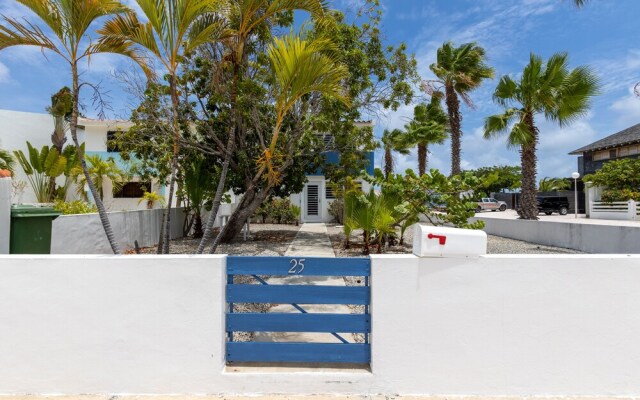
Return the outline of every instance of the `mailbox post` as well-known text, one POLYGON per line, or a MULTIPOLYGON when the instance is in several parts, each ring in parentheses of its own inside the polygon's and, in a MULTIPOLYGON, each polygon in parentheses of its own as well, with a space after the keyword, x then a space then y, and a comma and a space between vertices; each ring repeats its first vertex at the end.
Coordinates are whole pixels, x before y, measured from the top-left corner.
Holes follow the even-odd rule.
POLYGON ((448 257, 471 258, 486 254, 487 250, 487 236, 485 231, 421 225, 416 225, 415 229, 413 245, 413 254, 419 257, 437 257, 444 258, 448 257))

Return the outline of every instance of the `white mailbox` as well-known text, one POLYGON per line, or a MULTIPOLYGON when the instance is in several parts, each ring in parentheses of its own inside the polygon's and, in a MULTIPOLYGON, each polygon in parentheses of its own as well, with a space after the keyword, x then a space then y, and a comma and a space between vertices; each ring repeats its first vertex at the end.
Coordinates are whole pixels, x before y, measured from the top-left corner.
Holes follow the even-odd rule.
POLYGON ((415 228, 413 243, 413 252, 416 256, 423 257, 476 257, 486 254, 487 248, 487 236, 484 231, 422 225, 417 224, 415 228))

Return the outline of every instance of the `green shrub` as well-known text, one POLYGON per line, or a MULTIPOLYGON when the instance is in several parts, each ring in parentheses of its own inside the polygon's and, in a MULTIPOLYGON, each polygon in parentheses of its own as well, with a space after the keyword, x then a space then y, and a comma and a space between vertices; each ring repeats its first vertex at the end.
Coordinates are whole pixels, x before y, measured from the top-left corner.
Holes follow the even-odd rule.
POLYGON ((606 203, 619 202, 624 202, 630 200, 640 201, 640 192, 627 189, 606 189, 601 196, 601 200, 606 203))
POLYGON ((290 224, 298 221, 301 213, 300 207, 291 204, 290 199, 271 198, 261 205, 257 210, 255 214, 260 217, 261 217, 262 223, 270 222, 279 224, 286 223, 290 224))
POLYGON ((60 212, 64 215, 81 214, 96 213, 97 211, 95 205, 91 205, 85 202, 80 200, 76 200, 67 202, 60 200, 56 200, 54 204, 54 209, 60 212))

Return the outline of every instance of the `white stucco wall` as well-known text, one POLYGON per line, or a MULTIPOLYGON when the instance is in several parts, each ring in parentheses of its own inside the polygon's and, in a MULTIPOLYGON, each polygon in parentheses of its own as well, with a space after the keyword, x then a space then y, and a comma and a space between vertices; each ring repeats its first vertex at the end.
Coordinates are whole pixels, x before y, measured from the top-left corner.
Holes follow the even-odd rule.
MULTIPOLYGON (((92 214, 70 215, 61 216, 53 221, 51 250, 51 254, 113 254, 97 212, 92 214)), ((117 239, 124 250, 134 249, 136 239, 141 247, 155 246, 158 242, 163 209, 148 210, 109 212, 109 219, 117 239)), ((182 237, 182 230, 184 218, 184 209, 172 209, 171 228, 172 239, 182 237)))
POLYGON ((396 394, 530 396, 640 396, 640 341, 636 340, 640 329, 640 291, 636 290, 640 275, 640 256, 487 256, 474 259, 419 259, 410 255, 372 256, 372 371, 268 371, 231 372, 224 367, 224 314, 225 256, 0 256, 0 319, 11 327, 0 331, 0 361, 10 368, 0 368, 0 394, 246 394, 396 394))
MULTIPOLYGON (((51 136, 54 126, 53 119, 50 115, 43 113, 33 113, 4 110, 0 110, 0 148, 11 151, 21 150, 27 154, 27 147, 26 142, 28 141, 36 148, 51 144, 51 136)), ((22 200, 26 203, 34 203, 36 199, 30 185, 27 185, 22 200)), ((26 176, 19 165, 16 165, 14 179, 17 180, 27 181, 26 176)), ((68 143, 72 142, 69 137, 68 143)))
POLYGON ((9 254, 10 223, 11 195, 11 178, 0 178, 0 254, 9 254))
POLYGON ((627 226, 563 223, 547 221, 535 221, 493 218, 481 218, 485 223, 484 231, 489 234, 550 246, 569 248, 589 253, 607 254, 611 253, 634 254, 640 253, 640 226, 627 226))

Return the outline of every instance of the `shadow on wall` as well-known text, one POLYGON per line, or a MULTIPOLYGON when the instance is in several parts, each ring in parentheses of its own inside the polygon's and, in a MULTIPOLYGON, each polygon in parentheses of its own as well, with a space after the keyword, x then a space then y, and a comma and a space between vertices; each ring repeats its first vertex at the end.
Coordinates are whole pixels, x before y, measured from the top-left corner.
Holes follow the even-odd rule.
MULTIPOLYGON (((113 254, 105 234, 98 214, 82 214, 61 216, 53 221, 51 250, 51 254, 113 254)), ((109 212, 109 218, 116 237, 125 251, 134 249, 136 239, 141 247, 149 247, 157 245, 160 233, 163 209, 153 209, 151 210, 144 210, 109 212)), ((183 237, 183 225, 185 214, 183 208, 173 208, 171 219, 171 239, 183 237)))

